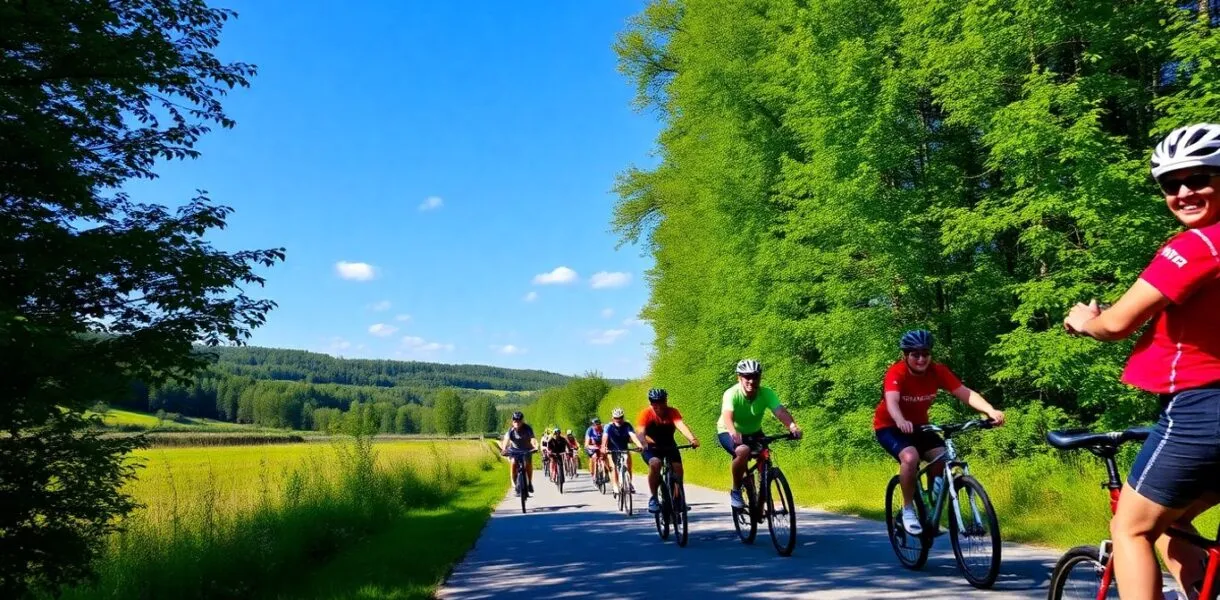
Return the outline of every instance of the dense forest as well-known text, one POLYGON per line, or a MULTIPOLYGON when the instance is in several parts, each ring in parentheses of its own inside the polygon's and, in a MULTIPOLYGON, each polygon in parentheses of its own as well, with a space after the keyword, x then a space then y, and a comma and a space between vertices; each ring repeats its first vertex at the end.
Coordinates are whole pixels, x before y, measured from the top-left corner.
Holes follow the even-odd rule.
POLYGON ((190 383, 169 381, 153 386, 135 382, 131 396, 117 406, 134 410, 206 418, 280 428, 350 431, 356 428, 385 433, 480 433, 496 430, 506 419, 499 408, 524 404, 531 396, 518 393, 560 386, 572 378, 544 371, 507 369, 480 365, 453 365, 404 361, 340 359, 306 351, 250 347, 220 347, 200 351, 213 355, 213 362, 190 383), (482 390, 514 390, 498 397, 482 390))
POLYGON ((1131 343, 1105 344, 1064 335, 1060 322, 1073 302, 1115 301, 1177 227, 1148 174, 1148 158, 1155 142, 1172 128, 1220 116, 1220 2, 1145 0, 991 2, 987 0, 778 1, 654 0, 622 32, 616 45, 622 71, 638 88, 638 106, 663 120, 656 167, 628 169, 620 178, 614 225, 625 243, 641 243, 656 259, 645 314, 656 331, 651 381, 713 423, 716 398, 732 381, 733 362, 748 355, 763 360, 767 377, 806 427, 837 443, 819 445, 827 453, 871 445, 871 411, 880 398, 882 372, 898 355, 895 342, 903 329, 927 327, 937 336, 936 356, 1035 435, 1041 428, 1062 423, 1113 427, 1151 418, 1157 403, 1117 380, 1131 343))

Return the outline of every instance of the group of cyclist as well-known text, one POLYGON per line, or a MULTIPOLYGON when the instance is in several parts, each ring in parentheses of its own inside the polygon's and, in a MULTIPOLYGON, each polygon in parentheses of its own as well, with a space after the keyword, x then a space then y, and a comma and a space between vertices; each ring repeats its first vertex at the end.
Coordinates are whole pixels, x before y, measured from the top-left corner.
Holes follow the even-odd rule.
MULTIPOLYGON (((1186 227, 1162 246, 1135 282, 1113 306, 1103 310, 1095 301, 1075 304, 1063 321, 1066 332, 1105 341, 1124 340, 1149 323, 1134 347, 1121 377, 1125 383, 1160 396, 1160 417, 1132 467, 1111 522, 1114 564, 1120 596, 1127 600, 1161 599, 1161 573, 1155 553, 1158 548, 1179 585, 1193 599, 1207 559, 1203 551, 1190 545, 1173 543, 1164 535, 1171 525, 1191 532, 1193 518, 1220 502, 1220 125, 1203 123, 1176 129, 1157 145, 1151 157, 1151 175, 1161 188, 1168 211, 1186 227)), ((903 333, 899 343, 900 359, 887 369, 872 423, 877 443, 900 463, 903 527, 917 536, 922 530, 913 502, 921 460, 932 461, 944 451, 945 443, 937 434, 921 431, 919 426, 928 423, 928 409, 941 389, 1000 426, 1005 415, 967 386, 945 365, 932 360, 933 336, 926 330, 903 333)), ((730 454, 734 486, 729 498, 734 508, 743 506, 739 488, 751 451, 750 441, 760 434, 762 419, 769 410, 798 438, 802 432, 772 389, 760 385, 762 366, 748 358, 736 366, 737 383, 724 392, 717 430, 720 444, 730 454)), ((650 510, 655 510, 661 455, 671 458, 676 479, 682 476, 681 460, 673 437, 677 429, 696 447, 699 443, 675 408, 668 406, 665 389, 652 389, 648 394, 650 405, 637 419, 644 439, 629 438, 641 446, 649 466, 650 510)), ((604 456, 607 437, 596 421, 586 434, 586 450, 593 456, 604 456)), ((523 426, 523 415, 517 412, 505 443, 523 426)), ((615 423, 631 431, 616 408, 615 423)))

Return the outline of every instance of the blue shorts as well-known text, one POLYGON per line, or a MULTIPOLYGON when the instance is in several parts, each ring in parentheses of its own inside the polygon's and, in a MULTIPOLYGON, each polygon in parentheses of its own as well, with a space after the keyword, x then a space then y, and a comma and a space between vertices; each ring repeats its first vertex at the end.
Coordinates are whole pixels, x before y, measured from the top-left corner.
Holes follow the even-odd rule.
POLYGON ((682 460, 680 451, 674 446, 663 447, 649 446, 643 450, 642 455, 646 463, 649 462, 654 458, 668 458, 671 463, 680 464, 682 460))
POLYGON ((586 455, 590 458, 591 458, 600 452, 598 450, 586 448, 585 451, 586 455))
POLYGON ((1141 495, 1164 507, 1181 509, 1188 506, 1206 493, 1220 493, 1220 388, 1200 388, 1162 397, 1163 409, 1152 433, 1144 443, 1128 475, 1128 484, 1141 495))
MULTIPOLYGON (((736 457, 735 450, 735 446, 732 442, 731 434, 724 432, 718 433, 718 440, 722 448, 732 456, 736 457)), ((759 431, 751 434, 742 434, 742 443, 753 448, 753 442, 766 436, 763 432, 759 431)))
POLYGON ((907 447, 915 447, 922 459, 928 451, 939 448, 943 448, 945 444, 942 438, 934 432, 913 431, 912 434, 906 434, 896 427, 887 427, 875 431, 876 438, 879 443, 890 455, 897 460, 900 452, 907 447))

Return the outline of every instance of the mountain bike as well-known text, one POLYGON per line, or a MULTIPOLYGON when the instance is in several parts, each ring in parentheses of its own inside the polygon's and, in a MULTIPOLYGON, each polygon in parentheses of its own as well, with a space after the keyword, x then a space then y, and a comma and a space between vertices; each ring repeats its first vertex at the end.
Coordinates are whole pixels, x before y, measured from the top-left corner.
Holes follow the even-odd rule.
POLYGON ((614 468, 618 474, 618 478, 620 489, 614 493, 618 501, 619 509, 629 516, 633 516, 633 501, 634 489, 631 472, 630 472, 626 458, 627 450, 614 450, 609 453, 611 453, 614 468))
POLYGON ((773 544, 779 556, 790 556, 796 545, 796 512, 790 487, 780 468, 773 464, 769 445, 774 441, 795 439, 790 433, 743 441, 751 447, 751 458, 755 462, 748 466, 740 490, 747 506, 740 508, 732 508, 731 512, 736 532, 743 543, 752 544, 756 536, 758 524, 765 518, 767 522, 773 544), (759 473, 760 486, 756 492, 754 482, 754 471, 759 473))
POLYGON ((520 499, 522 513, 526 513, 526 503, 530 493, 525 458, 537 450, 522 450, 514 448, 509 448, 503 453, 517 464, 517 475, 515 485, 515 490, 520 499))
MULTIPOLYGON (((660 505, 658 512, 654 514, 654 520, 659 537, 663 540, 667 540, 672 526, 678 547, 685 547, 688 542, 688 530, 687 513, 689 509, 686 503, 686 497, 683 481, 673 481, 671 460, 663 456, 662 461, 661 473, 662 481, 659 487, 660 496, 658 500, 660 505)), ((675 447, 679 451, 694 447, 688 444, 675 447)))
POLYGON ((956 560, 966 580, 975 588, 989 588, 994 584, 999 572, 1001 557, 1001 537, 996 513, 984 488, 971 474, 965 461, 959 460, 952 437, 970 430, 991 428, 994 424, 991 420, 973 420, 958 424, 918 426, 919 431, 943 433, 946 451, 919 471, 919 477, 927 478, 930 490, 936 478, 941 482, 939 493, 931 494, 925 499, 922 490, 915 494, 915 507, 924 531, 918 537, 908 534, 902 524, 901 510, 903 502, 899 476, 895 475, 889 482, 886 492, 886 522, 891 544, 901 563, 909 569, 919 569, 925 564, 934 538, 942 534, 940 527, 942 513, 947 505, 951 506, 948 516, 949 533, 956 560), (927 471, 939 462, 945 467, 938 478, 927 477, 927 471))
POLYGON ((571 450, 565 453, 564 465, 567 472, 567 477, 570 479, 575 479, 578 471, 578 461, 574 450, 571 450))
POLYGON ((604 495, 607 490, 609 479, 609 475, 606 471, 600 455, 595 455, 589 458, 594 466, 594 479, 595 487, 604 495))
POLYGON ((563 492, 563 487, 566 477, 566 469, 562 466, 563 456, 557 457, 552 455, 550 463, 550 469, 549 478, 556 486, 561 495, 563 492))
MULTIPOLYGON (((1114 585, 1115 574, 1111 558, 1112 542, 1104 539, 1100 544, 1091 546, 1078 546, 1067 551, 1060 559, 1052 571, 1048 600, 1059 600, 1065 598, 1086 598, 1100 600, 1119 597, 1114 585)), ((1147 427, 1136 427, 1119 432, 1095 433, 1079 430, 1053 431, 1046 434, 1049 445, 1061 450, 1084 449, 1105 461, 1108 479, 1101 486, 1109 491, 1111 514, 1116 510, 1123 485, 1117 466, 1115 457, 1120 446, 1128 442, 1144 442, 1153 430, 1147 427)), ((1220 593, 1220 578, 1216 575, 1220 567, 1220 529, 1216 539, 1207 539, 1195 533, 1171 526, 1166 534, 1175 539, 1184 541, 1208 552, 1204 578, 1198 585, 1198 599, 1216 600, 1220 593)))

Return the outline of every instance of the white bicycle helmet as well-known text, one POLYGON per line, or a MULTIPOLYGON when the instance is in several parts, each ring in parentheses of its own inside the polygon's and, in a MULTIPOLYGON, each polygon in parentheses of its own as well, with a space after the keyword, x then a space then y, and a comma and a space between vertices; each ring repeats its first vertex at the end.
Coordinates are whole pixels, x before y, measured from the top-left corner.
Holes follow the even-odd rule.
POLYGON ((625 416, 625 411, 620 407, 615 407, 612 412, 612 418, 621 418, 625 416))
POLYGON ((1220 168, 1220 125, 1208 123, 1200 123, 1176 129, 1169 133, 1154 149, 1151 159, 1151 175, 1158 180, 1165 173, 1193 167, 1204 166, 1220 168))
POLYGON ((736 364, 736 373, 740 375, 760 375, 762 372, 762 366, 757 360, 751 359, 744 359, 736 364))

